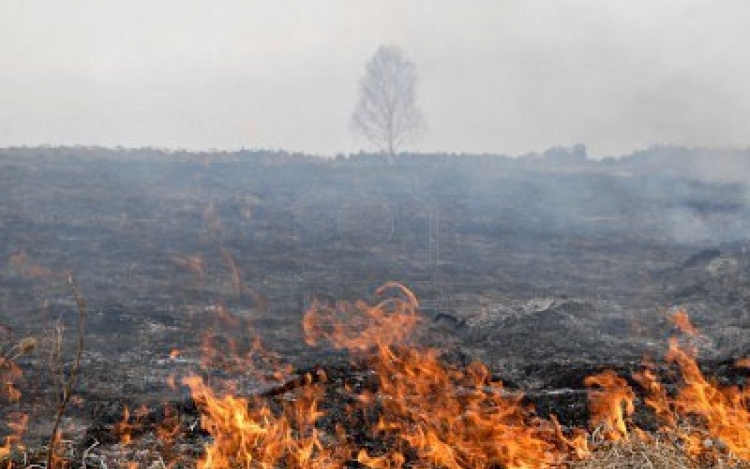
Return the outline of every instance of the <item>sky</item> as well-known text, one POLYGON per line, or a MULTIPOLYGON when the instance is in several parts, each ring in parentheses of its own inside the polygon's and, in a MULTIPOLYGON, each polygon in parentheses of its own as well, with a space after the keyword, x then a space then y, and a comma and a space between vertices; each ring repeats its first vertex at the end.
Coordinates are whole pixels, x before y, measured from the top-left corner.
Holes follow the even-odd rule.
POLYGON ((141 0, 1 0, 0 17, 0 146, 52 144, 179 148, 196 150, 253 148, 280 149, 326 155, 371 149, 369 142, 351 133, 349 125, 365 64, 382 43, 401 46, 416 65, 419 74, 418 97, 428 128, 407 150, 449 152, 518 154, 583 143, 594 157, 622 155, 657 143, 707 147, 750 147, 750 3, 746 0, 141 0))

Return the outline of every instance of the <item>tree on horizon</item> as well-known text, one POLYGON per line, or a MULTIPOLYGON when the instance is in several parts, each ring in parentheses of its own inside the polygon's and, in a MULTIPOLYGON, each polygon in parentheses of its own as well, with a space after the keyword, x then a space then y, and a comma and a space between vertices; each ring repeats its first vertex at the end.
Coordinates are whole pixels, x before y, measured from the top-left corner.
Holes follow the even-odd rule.
POLYGON ((417 76, 416 66, 399 46, 384 45, 379 47, 365 67, 365 73, 359 84, 359 100, 351 118, 351 127, 354 132, 363 136, 391 159, 403 145, 410 142, 424 130, 425 124, 423 116, 417 104, 417 96, 416 92, 417 76))

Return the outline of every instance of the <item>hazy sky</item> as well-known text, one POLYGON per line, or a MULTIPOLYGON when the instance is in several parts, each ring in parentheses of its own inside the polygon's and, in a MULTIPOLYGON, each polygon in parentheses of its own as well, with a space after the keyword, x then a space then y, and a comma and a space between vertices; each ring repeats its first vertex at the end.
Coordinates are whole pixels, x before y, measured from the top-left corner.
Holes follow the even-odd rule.
POLYGON ((586 144, 593 155, 621 154, 659 142, 699 146, 750 146, 750 3, 746 0, 272 0, 0 0, 0 146, 24 144, 87 144, 189 148, 278 148, 328 154, 369 148, 365 140, 352 136, 347 125, 357 98, 357 83, 369 58, 381 43, 401 45, 417 65, 420 76, 419 98, 429 129, 413 149, 518 154, 558 145, 586 144))

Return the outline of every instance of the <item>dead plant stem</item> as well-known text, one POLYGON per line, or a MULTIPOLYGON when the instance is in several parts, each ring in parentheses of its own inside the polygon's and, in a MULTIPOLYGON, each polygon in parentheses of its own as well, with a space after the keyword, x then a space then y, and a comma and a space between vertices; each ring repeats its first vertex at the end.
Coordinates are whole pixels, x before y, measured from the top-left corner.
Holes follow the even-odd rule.
POLYGON ((76 353, 74 361, 70 370, 66 378, 62 364, 60 367, 60 382, 62 393, 58 406, 54 425, 52 429, 48 445, 47 465, 47 469, 55 469, 57 462, 57 446, 60 440, 59 435, 59 429, 68 404, 72 396, 73 388, 78 376, 83 352, 86 311, 86 303, 84 298, 72 273, 68 271, 67 280, 72 290, 77 306, 77 336, 76 353))

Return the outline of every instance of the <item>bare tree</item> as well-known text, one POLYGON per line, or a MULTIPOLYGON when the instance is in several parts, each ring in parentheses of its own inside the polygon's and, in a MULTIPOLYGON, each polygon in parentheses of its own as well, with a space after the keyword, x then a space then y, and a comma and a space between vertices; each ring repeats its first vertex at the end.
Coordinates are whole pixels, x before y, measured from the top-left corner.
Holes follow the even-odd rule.
POLYGON ((406 55, 402 49, 396 46, 381 46, 367 64, 365 74, 360 81, 360 97, 351 119, 351 129, 362 135, 372 143, 392 157, 402 145, 409 142, 424 129, 424 120, 416 102, 416 85, 417 79, 416 66, 406 55))

